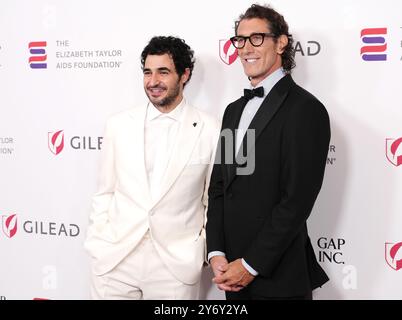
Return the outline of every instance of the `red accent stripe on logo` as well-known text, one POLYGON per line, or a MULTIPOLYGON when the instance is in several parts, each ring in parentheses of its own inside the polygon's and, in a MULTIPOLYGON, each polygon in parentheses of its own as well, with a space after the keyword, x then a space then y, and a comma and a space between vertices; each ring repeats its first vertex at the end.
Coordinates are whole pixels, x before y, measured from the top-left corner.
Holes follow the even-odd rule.
POLYGON ((9 235, 8 235, 10 238, 14 236, 15 235, 17 231, 16 214, 12 214, 14 215, 10 215, 6 220, 5 223, 7 230, 9 233, 9 235), (13 228, 11 227, 10 226, 12 222, 14 223, 14 227, 13 228))
POLYGON ((361 32, 361 37, 362 37, 366 35, 372 35, 387 34, 387 28, 366 28, 368 29, 363 29, 361 32))
POLYGON ((387 44, 383 44, 385 45, 375 46, 365 46, 361 48, 361 54, 366 53, 370 53, 377 52, 375 53, 381 52, 385 52, 387 49, 387 44))
POLYGON ((29 63, 34 62, 39 62, 37 61, 43 62, 41 61, 46 61, 47 57, 47 55, 43 55, 45 56, 33 56, 29 58, 29 63))
POLYGON ((51 141, 54 146, 56 140, 58 136, 62 131, 62 130, 58 131, 52 136, 52 137, 51 141))
POLYGON ((402 142, 402 138, 398 138, 400 139, 395 140, 392 144, 390 149, 391 153, 395 156, 397 150, 399 146, 402 142))
POLYGON ((224 44, 223 51, 227 56, 227 54, 229 49, 231 45, 231 41, 229 40, 224 44))
POLYGON ((395 259, 395 257, 398 251, 402 246, 402 242, 396 244, 391 248, 390 253, 390 257, 393 259, 395 259))
POLYGON ((39 42, 30 42, 29 44, 29 48, 36 47, 45 47, 47 46, 47 42, 45 41, 41 41, 39 42))

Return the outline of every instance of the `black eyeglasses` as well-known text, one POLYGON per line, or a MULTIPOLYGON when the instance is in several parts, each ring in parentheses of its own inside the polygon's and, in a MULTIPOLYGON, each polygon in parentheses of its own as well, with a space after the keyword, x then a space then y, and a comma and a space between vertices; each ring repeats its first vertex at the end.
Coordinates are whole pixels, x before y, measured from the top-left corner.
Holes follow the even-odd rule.
POLYGON ((271 33, 253 33, 249 36, 235 36, 230 38, 230 40, 234 47, 238 49, 242 49, 245 45, 246 44, 246 40, 249 39, 249 42, 255 47, 261 46, 263 44, 265 37, 268 37, 275 38, 275 34, 271 33))

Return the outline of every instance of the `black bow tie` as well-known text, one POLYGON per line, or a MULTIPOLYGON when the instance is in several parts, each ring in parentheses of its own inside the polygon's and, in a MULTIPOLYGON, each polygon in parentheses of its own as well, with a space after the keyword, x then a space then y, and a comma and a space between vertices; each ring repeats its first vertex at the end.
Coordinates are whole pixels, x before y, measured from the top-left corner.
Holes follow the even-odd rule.
POLYGON ((259 97, 263 97, 264 95, 264 89, 261 85, 260 87, 252 89, 244 89, 244 97, 245 97, 247 101, 251 99, 256 96, 259 97))

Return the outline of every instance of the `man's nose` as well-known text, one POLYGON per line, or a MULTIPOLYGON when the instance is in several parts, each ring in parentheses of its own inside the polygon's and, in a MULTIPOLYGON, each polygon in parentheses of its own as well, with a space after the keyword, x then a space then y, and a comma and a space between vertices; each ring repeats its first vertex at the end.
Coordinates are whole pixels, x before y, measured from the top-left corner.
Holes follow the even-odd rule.
POLYGON ((245 42, 244 46, 241 50, 245 53, 248 53, 253 52, 254 48, 255 47, 251 44, 250 39, 246 39, 245 42))
POLYGON ((158 74, 154 74, 156 73, 152 74, 149 80, 149 84, 152 86, 154 86, 158 84, 159 84, 159 78, 158 74))

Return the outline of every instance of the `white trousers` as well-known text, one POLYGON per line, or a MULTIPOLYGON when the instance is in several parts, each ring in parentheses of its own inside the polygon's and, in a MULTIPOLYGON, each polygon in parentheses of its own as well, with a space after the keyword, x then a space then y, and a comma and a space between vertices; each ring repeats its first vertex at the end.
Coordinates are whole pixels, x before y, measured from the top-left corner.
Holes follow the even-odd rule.
POLYGON ((193 285, 187 285, 178 280, 174 277, 163 263, 154 247, 148 231, 144 237, 134 250, 112 270, 105 274, 98 276, 92 273, 91 293, 92 299, 120 299, 125 300, 129 299, 142 300, 194 300, 199 298, 200 281, 193 285))

